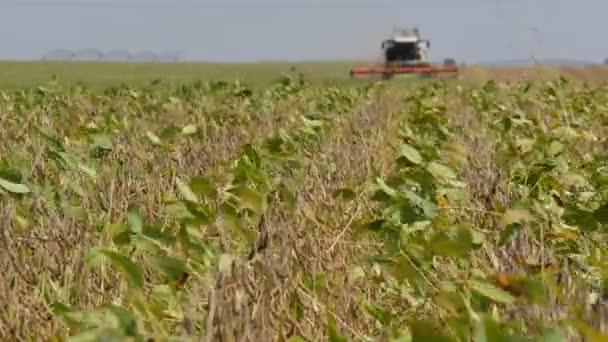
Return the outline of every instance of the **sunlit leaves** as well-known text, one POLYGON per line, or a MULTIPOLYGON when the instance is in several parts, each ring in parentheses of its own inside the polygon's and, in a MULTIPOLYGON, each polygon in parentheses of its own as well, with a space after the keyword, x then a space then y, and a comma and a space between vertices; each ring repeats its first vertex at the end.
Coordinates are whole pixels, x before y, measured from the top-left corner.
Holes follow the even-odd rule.
POLYGON ((421 164, 423 161, 423 159, 419 152, 413 147, 411 145, 403 144, 399 147, 399 151, 398 156, 406 158, 409 162, 416 164, 421 164))
POLYGON ((198 131, 197 127, 195 125, 189 124, 191 125, 187 125, 182 128, 182 134, 187 135, 192 135, 197 133, 198 131))
POLYGON ((179 178, 175 180, 178 191, 184 198, 185 200, 193 202, 198 202, 198 198, 189 185, 180 179, 179 178))
POLYGON ((0 179, 0 188, 1 188, 11 193, 20 194, 30 193, 30 189, 25 185, 17 183, 14 183, 5 179, 1 178, 0 179))
POLYGON ((131 231, 135 233, 139 233, 142 231, 143 225, 143 219, 139 211, 136 207, 132 206, 131 205, 128 209, 127 218, 128 222, 128 226, 131 231))
POLYGON ((458 176, 457 175, 455 171, 449 167, 434 161, 429 163, 427 167, 430 173, 437 177, 441 177, 447 180, 454 179, 458 176))
POLYGON ((162 143, 160 138, 155 134, 153 132, 147 131, 145 134, 149 141, 154 145, 161 145, 162 143))
POLYGON ((481 295, 490 299, 496 302, 504 304, 512 304, 515 302, 515 298, 509 293, 494 285, 490 283, 474 280, 469 280, 469 284, 471 288, 481 295))

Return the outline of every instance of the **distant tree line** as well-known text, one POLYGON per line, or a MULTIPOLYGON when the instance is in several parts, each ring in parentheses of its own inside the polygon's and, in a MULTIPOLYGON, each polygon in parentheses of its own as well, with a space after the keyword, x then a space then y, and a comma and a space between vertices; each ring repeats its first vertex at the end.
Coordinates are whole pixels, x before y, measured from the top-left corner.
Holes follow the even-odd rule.
POLYGON ((181 52, 175 51, 170 51, 158 53, 147 51, 131 52, 127 50, 118 49, 110 50, 106 52, 92 48, 85 48, 73 51, 68 49, 54 49, 43 56, 42 59, 48 61, 105 61, 128 62, 179 62, 182 56, 181 52))

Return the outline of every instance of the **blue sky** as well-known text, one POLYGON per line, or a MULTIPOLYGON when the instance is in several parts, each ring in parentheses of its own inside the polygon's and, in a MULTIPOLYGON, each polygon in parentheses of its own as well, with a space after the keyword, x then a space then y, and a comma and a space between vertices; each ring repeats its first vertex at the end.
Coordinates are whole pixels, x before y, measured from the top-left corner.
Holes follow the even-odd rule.
POLYGON ((213 0, 0 0, 0 30, 4 35, 0 55, 2 59, 36 59, 54 48, 77 49, 81 48, 147 50, 158 52, 165 50, 182 50, 186 59, 222 61, 285 60, 317 60, 351 58, 374 58, 378 55, 380 42, 391 30, 394 25, 418 25, 423 36, 431 40, 431 58, 439 60, 449 56, 468 63, 500 59, 545 58, 563 58, 602 61, 608 54, 602 33, 608 32, 608 0, 400 0, 213 0))

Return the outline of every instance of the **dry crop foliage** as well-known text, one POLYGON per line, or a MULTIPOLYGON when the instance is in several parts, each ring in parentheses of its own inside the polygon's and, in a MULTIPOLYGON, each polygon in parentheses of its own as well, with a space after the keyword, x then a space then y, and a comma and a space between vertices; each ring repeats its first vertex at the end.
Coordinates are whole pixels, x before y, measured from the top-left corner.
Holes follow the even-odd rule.
POLYGON ((57 85, 0 93, 0 116, 0 202, 1 237, 0 335, 6 339, 29 339, 95 341, 101 338, 138 341, 243 340, 521 341, 605 340, 607 331, 608 245, 608 88, 601 85, 588 86, 561 79, 543 82, 519 82, 508 86, 490 81, 481 86, 446 80, 420 83, 411 88, 383 83, 316 87, 290 74, 266 89, 253 90, 241 83, 210 82, 171 87, 156 83, 140 88, 114 87, 101 94, 78 87, 65 89, 57 85))

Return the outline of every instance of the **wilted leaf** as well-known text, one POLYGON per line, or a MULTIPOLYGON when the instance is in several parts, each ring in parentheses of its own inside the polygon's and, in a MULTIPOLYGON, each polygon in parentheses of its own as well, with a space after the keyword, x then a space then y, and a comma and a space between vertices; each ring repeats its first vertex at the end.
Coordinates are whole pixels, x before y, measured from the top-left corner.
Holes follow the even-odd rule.
POLYGON ((20 194, 29 193, 30 189, 25 185, 11 182, 2 178, 0 178, 0 187, 4 188, 7 191, 13 193, 20 194))

